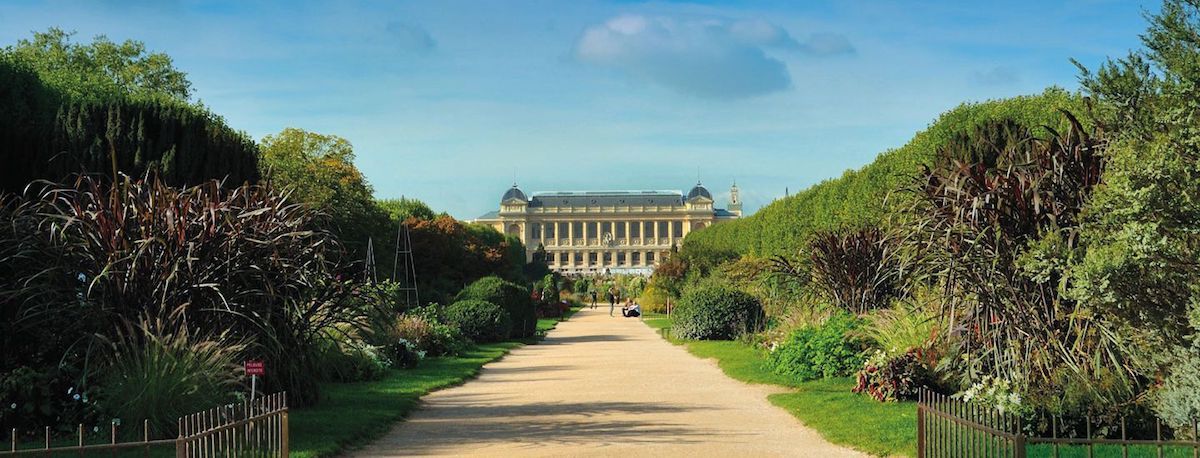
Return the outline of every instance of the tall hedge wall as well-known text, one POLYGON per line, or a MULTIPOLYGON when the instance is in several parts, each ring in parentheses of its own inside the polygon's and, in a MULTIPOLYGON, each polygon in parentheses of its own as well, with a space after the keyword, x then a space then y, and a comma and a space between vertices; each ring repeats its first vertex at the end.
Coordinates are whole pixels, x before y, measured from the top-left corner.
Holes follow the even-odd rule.
POLYGON ((937 149, 958 133, 970 133, 974 127, 988 119, 1011 118, 1026 125, 1066 128, 1060 109, 1080 112, 1085 110, 1081 97, 1061 89, 1051 88, 1041 94, 961 105, 943 114, 925 130, 918 133, 904 146, 883 152, 871 163, 857 170, 848 170, 840 177, 826 180, 792 196, 774 201, 751 216, 690 233, 682 244, 683 255, 710 253, 731 253, 767 256, 790 254, 805 243, 813 233, 838 228, 880 224, 887 212, 885 201, 891 195, 890 203, 895 203, 899 197, 892 192, 901 189, 923 164, 927 164, 937 149))
POLYGON ((20 64, 0 58, 0 156, 0 189, 17 193, 35 179, 59 179, 66 175, 82 171, 111 175, 111 152, 115 152, 119 171, 136 177, 153 168, 161 171, 165 180, 172 185, 194 184, 211 178, 228 178, 232 185, 259 179, 257 145, 246 135, 228 127, 222 119, 202 108, 164 96, 114 96, 81 100, 71 98, 43 83, 33 71, 20 64))

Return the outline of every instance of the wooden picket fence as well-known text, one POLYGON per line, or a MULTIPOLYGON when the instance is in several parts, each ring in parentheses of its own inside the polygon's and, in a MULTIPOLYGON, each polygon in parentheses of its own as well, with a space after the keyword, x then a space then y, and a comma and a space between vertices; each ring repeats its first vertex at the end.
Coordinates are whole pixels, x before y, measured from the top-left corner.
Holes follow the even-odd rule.
POLYGON ((72 445, 53 445, 49 426, 44 430, 45 440, 41 447, 18 443, 18 430, 12 429, 9 451, 0 450, 0 457, 22 455, 37 455, 50 456, 67 454, 77 456, 100 453, 113 456, 140 451, 143 456, 149 457, 152 449, 173 446, 177 458, 242 457, 289 457, 288 414, 286 393, 277 393, 254 400, 215 408, 185 416, 178 420, 178 437, 151 440, 148 421, 142 424, 142 441, 117 442, 118 424, 110 424, 110 441, 106 443, 86 443, 84 425, 78 425, 76 443, 72 445))
POLYGON ((1087 419, 1082 437, 1062 437, 1062 419, 1051 416, 1048 433, 1050 437, 1028 435, 1020 417, 969 403, 923 389, 919 394, 917 409, 917 454, 918 458, 935 457, 999 457, 1026 458, 1034 448, 1034 455, 1058 458, 1061 452, 1071 452, 1071 456, 1085 455, 1090 458, 1094 457, 1098 448, 1104 448, 1103 456, 1115 456, 1119 452, 1120 456, 1128 458, 1132 449, 1141 457, 1150 454, 1162 458, 1169 451, 1171 456, 1190 455, 1194 458, 1200 458, 1200 430, 1195 419, 1191 424, 1191 439, 1165 437, 1162 422, 1156 420, 1154 438, 1131 438, 1127 436, 1126 422, 1123 418, 1119 426, 1120 438, 1093 435, 1092 419, 1087 419))

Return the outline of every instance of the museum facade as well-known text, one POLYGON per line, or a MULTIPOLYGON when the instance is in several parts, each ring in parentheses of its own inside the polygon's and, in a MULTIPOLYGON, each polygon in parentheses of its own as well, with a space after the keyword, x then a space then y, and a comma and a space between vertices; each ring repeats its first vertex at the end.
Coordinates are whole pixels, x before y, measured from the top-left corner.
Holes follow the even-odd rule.
POLYGON ((547 264, 551 269, 565 274, 610 273, 649 273, 658 262, 691 231, 740 217, 742 205, 736 183, 731 187, 728 208, 715 208, 713 195, 698 182, 686 195, 679 191, 555 191, 534 193, 528 196, 515 185, 503 194, 499 209, 477 218, 474 222, 491 226, 502 232, 519 238, 526 248, 527 261, 532 260, 539 247, 545 251, 547 264))

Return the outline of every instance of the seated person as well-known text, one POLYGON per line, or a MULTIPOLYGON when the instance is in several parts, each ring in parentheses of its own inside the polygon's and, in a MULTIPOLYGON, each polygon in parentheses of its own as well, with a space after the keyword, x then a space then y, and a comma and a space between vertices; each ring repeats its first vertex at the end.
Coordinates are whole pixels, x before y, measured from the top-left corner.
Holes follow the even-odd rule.
POLYGON ((632 298, 627 305, 622 308, 622 313, 624 317, 639 317, 641 313, 640 310, 640 304, 632 301, 632 298))

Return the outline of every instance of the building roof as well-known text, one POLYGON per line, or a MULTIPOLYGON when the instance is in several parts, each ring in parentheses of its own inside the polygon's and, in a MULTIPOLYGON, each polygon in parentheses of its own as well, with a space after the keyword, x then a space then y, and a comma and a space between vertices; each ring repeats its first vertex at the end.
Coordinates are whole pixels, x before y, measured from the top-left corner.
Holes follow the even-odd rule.
POLYGON ((524 193, 519 189, 515 183, 510 189, 506 191, 501 200, 501 203, 510 199, 517 199, 523 201, 528 201, 528 199, 524 193))
POLYGON ((641 191, 563 191, 541 192, 534 193, 530 202, 530 207, 602 206, 639 205, 682 205, 683 201, 682 191, 643 190, 641 191))
POLYGON ((499 211, 490 211, 476 218, 476 220, 494 220, 499 218, 499 211))
POLYGON ((710 200, 713 200, 712 194, 704 187, 698 182, 689 192, 686 197, 689 201, 692 199, 699 197, 704 197, 710 200))
POLYGON ((717 208, 719 209, 714 209, 714 216, 718 218, 726 218, 737 217, 737 214, 729 211, 725 209, 721 209, 717 208))

